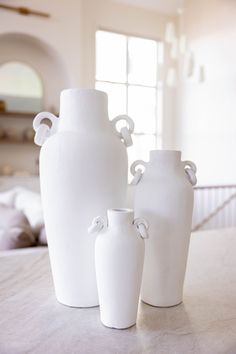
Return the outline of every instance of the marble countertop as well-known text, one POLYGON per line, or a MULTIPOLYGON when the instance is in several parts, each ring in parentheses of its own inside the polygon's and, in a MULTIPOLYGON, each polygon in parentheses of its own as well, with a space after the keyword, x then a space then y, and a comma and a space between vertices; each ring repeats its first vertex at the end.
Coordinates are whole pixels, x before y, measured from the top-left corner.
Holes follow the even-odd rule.
POLYGON ((0 257, 0 354, 48 353, 53 354, 98 354, 117 354, 121 353, 128 354, 159 354, 187 354, 191 353, 236 354, 236 229, 215 231, 194 233, 191 238, 190 251, 184 291, 184 302, 178 306, 170 308, 156 308, 140 303, 137 325, 127 330, 117 330, 106 328, 99 321, 99 308, 82 309, 70 308, 62 305, 57 302, 54 295, 47 250, 43 248, 37 249, 10 252, 0 257))

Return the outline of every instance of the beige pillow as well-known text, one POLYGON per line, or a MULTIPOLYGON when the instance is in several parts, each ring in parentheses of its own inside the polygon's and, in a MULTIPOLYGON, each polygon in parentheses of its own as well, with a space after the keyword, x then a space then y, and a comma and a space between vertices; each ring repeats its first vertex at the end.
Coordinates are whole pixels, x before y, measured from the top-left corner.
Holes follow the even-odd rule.
POLYGON ((31 229, 28 221, 26 217, 23 212, 10 207, 4 205, 0 205, 0 250, 4 250, 34 246, 36 241, 31 229))
POLYGON ((2 204, 13 207, 14 205, 15 197, 17 193, 17 188, 13 188, 13 189, 8 190, 4 192, 1 192, 0 195, 0 204, 2 204))
POLYGON ((31 191, 24 188, 17 188, 17 192, 14 199, 14 207, 17 209, 22 211, 26 216, 34 233, 39 233, 44 224, 43 213, 42 209, 41 198, 39 194, 31 191))

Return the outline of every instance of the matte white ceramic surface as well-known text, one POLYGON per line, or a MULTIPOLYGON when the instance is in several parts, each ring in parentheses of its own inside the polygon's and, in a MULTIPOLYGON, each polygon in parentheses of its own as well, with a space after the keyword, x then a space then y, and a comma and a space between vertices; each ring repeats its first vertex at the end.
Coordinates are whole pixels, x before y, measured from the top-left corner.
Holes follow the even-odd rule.
POLYGON ((87 230, 92 218, 98 214, 105 217, 107 209, 117 205, 123 206, 125 202, 127 186, 127 154, 125 145, 121 142, 121 138, 129 146, 131 142, 130 133, 133 129, 132 121, 128 118, 122 116, 118 118, 128 121, 129 129, 124 126, 125 136, 115 130, 115 123, 109 122, 107 110, 107 96, 103 91, 70 89, 62 91, 60 105, 60 117, 58 118, 47 112, 39 113, 34 120, 34 128, 36 132, 35 141, 38 145, 43 145, 40 154, 40 178, 43 208, 52 270, 57 300, 66 305, 78 307, 89 307, 98 305, 98 298, 95 273, 94 254, 95 235, 88 235, 87 230), (43 118, 48 118, 52 124, 51 129, 43 122, 43 118), (128 135, 129 141, 124 140, 128 135))
POLYGON ((136 161, 131 167, 131 171, 134 175, 135 195, 134 199, 135 217, 141 216, 148 220, 149 224, 149 237, 145 242, 146 248, 143 275, 141 295, 142 300, 150 305, 164 307, 173 306, 182 302, 182 296, 191 229, 192 214, 193 208, 193 191, 192 184, 196 184, 196 179, 195 175, 196 169, 195 165, 189 161, 181 162, 181 152, 175 151, 164 151, 150 151, 150 162, 136 161), (139 165, 143 165, 146 170, 143 174, 140 169, 136 169, 139 165))
MULTIPOLYGON (((125 209, 110 209, 108 212, 108 223, 100 220, 100 233, 97 238, 95 246, 95 258, 100 310, 101 321, 105 326, 119 329, 128 328, 136 323, 137 314, 140 290, 144 256, 144 242, 143 237, 147 237, 147 225, 145 220, 141 219, 134 220, 134 214, 133 210, 125 209)), ((99 225, 99 219, 95 218, 95 232, 96 230, 96 224, 99 225)))

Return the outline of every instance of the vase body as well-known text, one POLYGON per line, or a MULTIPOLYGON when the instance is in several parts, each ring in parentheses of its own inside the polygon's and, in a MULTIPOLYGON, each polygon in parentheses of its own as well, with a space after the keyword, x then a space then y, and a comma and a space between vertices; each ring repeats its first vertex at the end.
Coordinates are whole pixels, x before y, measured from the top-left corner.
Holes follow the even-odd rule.
POLYGON ((182 302, 183 287, 190 239, 193 205, 193 189, 185 170, 185 162, 181 162, 181 153, 176 151, 150 151, 150 162, 144 163, 145 169, 141 179, 136 186, 134 201, 136 217, 142 216, 148 220, 149 224, 149 237, 145 242, 145 256, 142 285, 141 294, 142 301, 154 306, 167 307, 176 305, 182 302))
POLYGON ((138 235, 137 230, 133 223, 134 217, 133 211, 128 209, 115 210, 108 210, 108 229, 98 235, 95 246, 95 255, 96 269, 100 309, 101 322, 108 327, 120 329, 127 328, 135 324, 136 322, 140 291, 144 257, 144 240, 138 235))
MULTIPOLYGON (((98 306, 98 299, 95 269, 94 252, 95 236, 88 235, 87 229, 92 217, 97 214, 106 216, 106 209, 115 205, 123 205, 125 201, 127 185, 127 155, 125 146, 114 133, 107 114, 107 95, 101 91, 73 89, 62 91, 60 105, 60 117, 53 121, 54 133, 44 141, 40 154, 40 179, 42 199, 50 259, 56 295, 59 302, 69 306, 82 307, 98 306)), ((45 136, 49 135, 47 128, 43 126, 43 134, 45 128, 45 136)))

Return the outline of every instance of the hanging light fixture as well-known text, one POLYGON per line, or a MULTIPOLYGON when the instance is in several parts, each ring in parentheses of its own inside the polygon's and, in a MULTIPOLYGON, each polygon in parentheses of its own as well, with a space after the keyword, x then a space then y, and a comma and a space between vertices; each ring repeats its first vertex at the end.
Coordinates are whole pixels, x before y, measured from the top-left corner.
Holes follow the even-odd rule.
POLYGON ((166 24, 165 37, 165 42, 167 43, 171 43, 169 44, 173 43, 173 42, 176 38, 176 31, 174 23, 170 22, 166 24))
POLYGON ((166 81, 167 86, 171 88, 175 88, 177 85, 177 73, 176 68, 172 67, 170 67, 167 72, 167 76, 166 81))

